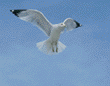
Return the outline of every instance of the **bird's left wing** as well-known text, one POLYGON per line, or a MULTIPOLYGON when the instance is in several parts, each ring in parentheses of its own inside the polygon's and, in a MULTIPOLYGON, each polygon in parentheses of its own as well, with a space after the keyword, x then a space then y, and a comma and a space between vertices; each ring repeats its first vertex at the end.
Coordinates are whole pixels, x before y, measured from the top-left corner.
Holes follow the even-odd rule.
POLYGON ((83 25, 81 25, 81 24, 74 20, 70 18, 66 18, 68 19, 65 19, 63 23, 67 26, 66 27, 67 31, 70 31, 83 25))
POLYGON ((52 27, 52 25, 41 12, 37 10, 31 10, 33 9, 24 10, 26 9, 21 10, 17 9, 19 10, 10 10, 11 12, 22 20, 26 21, 38 26, 47 36, 50 36, 51 31, 52 27))

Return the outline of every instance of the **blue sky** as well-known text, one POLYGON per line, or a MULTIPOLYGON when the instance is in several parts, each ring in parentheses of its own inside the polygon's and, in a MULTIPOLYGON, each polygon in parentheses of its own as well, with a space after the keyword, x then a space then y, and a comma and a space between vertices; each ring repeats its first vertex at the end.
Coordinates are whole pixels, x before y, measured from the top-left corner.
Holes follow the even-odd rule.
POLYGON ((42 0, 0 0, 0 86, 110 86, 110 31, 109 27, 110 19, 110 0, 73 0, 53 0, 55 1, 49 0, 44 1, 42 0), (61 35, 59 40, 64 44, 67 46, 65 50, 57 55, 51 56, 46 55, 39 51, 37 47, 36 48, 36 43, 40 42, 47 39, 48 37, 40 30, 36 27, 29 23, 21 20, 15 16, 9 11, 11 9, 36 9, 42 12, 51 23, 56 24, 62 22, 67 18, 72 18, 76 20, 83 25, 83 26, 67 33, 66 31, 62 34, 61 35))

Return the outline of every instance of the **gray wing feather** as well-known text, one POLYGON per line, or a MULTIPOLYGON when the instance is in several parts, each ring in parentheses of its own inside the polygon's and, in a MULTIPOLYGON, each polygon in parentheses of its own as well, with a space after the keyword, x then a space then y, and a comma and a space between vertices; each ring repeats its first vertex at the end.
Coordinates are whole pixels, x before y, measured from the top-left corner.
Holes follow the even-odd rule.
POLYGON ((76 28, 81 26, 78 22, 70 18, 68 18, 64 20, 64 23, 66 26, 67 31, 70 31, 76 28))
POLYGON ((40 11, 34 10, 28 9, 30 10, 23 11, 18 14, 19 18, 23 20, 31 23, 38 26, 47 36, 50 36, 51 31, 52 27, 52 25, 40 11))

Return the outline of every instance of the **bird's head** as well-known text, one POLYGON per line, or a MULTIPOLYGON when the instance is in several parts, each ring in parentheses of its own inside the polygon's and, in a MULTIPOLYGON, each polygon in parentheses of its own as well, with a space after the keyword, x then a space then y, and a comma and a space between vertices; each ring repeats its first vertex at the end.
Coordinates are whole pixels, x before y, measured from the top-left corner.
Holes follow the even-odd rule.
POLYGON ((67 26, 63 23, 59 23, 58 26, 58 27, 65 28, 67 26))

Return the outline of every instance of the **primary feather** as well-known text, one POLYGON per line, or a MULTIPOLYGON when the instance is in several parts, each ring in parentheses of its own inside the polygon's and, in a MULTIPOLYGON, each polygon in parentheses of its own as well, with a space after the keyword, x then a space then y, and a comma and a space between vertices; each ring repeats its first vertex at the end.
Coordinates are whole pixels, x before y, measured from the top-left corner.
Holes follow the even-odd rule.
POLYGON ((30 10, 10 10, 10 11, 22 20, 26 21, 38 26, 47 36, 50 36, 51 31, 52 27, 52 25, 45 17, 40 11, 34 10, 28 9, 30 10))

